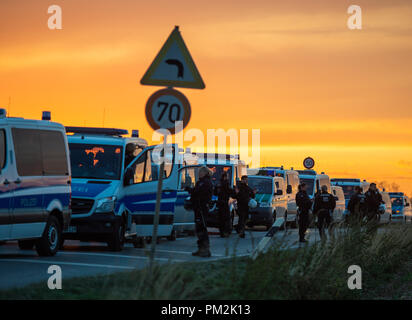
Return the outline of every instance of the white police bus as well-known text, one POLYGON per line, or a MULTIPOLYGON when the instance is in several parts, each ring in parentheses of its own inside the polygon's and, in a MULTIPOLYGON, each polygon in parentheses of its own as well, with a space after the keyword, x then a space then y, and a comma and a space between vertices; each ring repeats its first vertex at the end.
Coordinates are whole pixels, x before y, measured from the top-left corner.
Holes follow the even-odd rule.
MULTIPOLYGON (((111 249, 117 251, 122 249, 126 238, 134 241, 136 246, 141 246, 143 238, 150 238, 153 233, 153 226, 158 179, 160 175, 160 152, 163 146, 147 146, 146 140, 139 138, 137 130, 133 132, 132 137, 125 137, 127 130, 119 129, 99 128, 67 127, 69 145, 73 179, 72 196, 72 221, 68 232, 64 235, 66 239, 90 240, 107 242, 111 249)), ((163 184, 158 231, 158 237, 167 237, 173 241, 175 237, 175 232, 178 225, 193 225, 194 219, 182 212, 178 211, 175 218, 178 196, 179 175, 184 164, 197 164, 197 159, 193 155, 183 154, 176 145, 166 145, 166 162, 163 174, 163 184)))
MULTIPOLYGON (((60 124, 48 121, 30 120, 19 118, 7 118, 5 109, 0 109, 0 241, 17 240, 21 249, 32 249, 34 245, 39 255, 50 256, 56 254, 61 243, 62 230, 69 225, 70 217, 70 186, 71 180, 70 175, 69 154, 64 127, 60 124)), ((51 119, 48 114, 47 120, 51 119)))
POLYGON ((136 136, 130 137, 123 137, 128 134, 127 130, 106 128, 70 127, 66 127, 68 138, 72 171, 72 220, 70 226, 64 235, 64 239, 71 239, 105 241, 115 250, 120 250, 123 245, 126 228, 131 229, 130 212, 121 204, 126 194, 123 178, 126 165, 132 161, 133 156, 137 157, 147 146, 147 141, 136 136), (132 150, 128 156, 126 152, 128 148, 132 150))

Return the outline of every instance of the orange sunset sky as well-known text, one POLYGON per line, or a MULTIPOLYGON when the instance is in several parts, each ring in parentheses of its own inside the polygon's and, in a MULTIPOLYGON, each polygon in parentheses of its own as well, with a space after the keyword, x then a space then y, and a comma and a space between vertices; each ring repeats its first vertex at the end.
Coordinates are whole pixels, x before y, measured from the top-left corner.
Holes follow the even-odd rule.
POLYGON ((303 158, 309 155, 315 158, 317 170, 326 172, 332 177, 356 177, 373 181, 397 182, 408 195, 412 193, 412 2, 407 0, 308 1, 304 0, 205 1, 75 0, 1 0, 0 8, 0 106, 8 109, 9 115, 40 119, 42 110, 50 110, 54 121, 69 125, 106 126, 140 130, 141 136, 151 141, 152 131, 145 121, 144 110, 146 99, 159 88, 140 85, 139 81, 175 25, 178 25, 206 85, 206 90, 181 89, 192 105, 192 118, 188 128, 199 128, 205 132, 209 128, 261 129, 261 160, 264 165, 283 165, 301 168, 303 158), (347 9, 352 3, 362 7, 363 30, 347 29, 347 9), (63 12, 63 30, 49 30, 47 7, 54 4, 61 5, 63 12))

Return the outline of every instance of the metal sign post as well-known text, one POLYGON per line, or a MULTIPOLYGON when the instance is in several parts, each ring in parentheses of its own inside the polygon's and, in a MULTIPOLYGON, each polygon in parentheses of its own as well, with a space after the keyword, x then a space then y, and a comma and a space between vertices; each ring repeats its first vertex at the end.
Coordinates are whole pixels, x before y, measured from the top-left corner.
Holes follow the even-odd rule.
POLYGON ((155 254, 155 250, 157 242, 157 237, 159 221, 160 210, 162 191, 164 171, 164 166, 166 157, 165 156, 165 152, 167 137, 164 133, 163 140, 163 146, 161 154, 158 184, 156 199, 155 209, 155 213, 153 227, 153 231, 151 247, 150 258, 149 263, 149 267, 152 268, 154 258, 155 254))

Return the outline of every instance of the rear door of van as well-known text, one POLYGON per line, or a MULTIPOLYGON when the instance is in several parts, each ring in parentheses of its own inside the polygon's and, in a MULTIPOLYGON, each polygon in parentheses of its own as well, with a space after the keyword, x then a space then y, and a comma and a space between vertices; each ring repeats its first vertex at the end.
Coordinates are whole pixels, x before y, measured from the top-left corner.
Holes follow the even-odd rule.
POLYGON ((0 199, 0 240, 7 240, 11 238, 11 222, 12 224, 11 215, 11 211, 13 200, 13 196, 14 192, 12 182, 14 173, 12 169, 12 163, 10 160, 10 140, 7 127, 1 127, 0 130, 0 199))
POLYGON ((43 171, 40 135, 38 130, 34 128, 30 129, 12 127, 11 132, 13 141, 16 164, 17 175, 15 179, 11 182, 14 188, 13 217, 13 224, 11 233, 13 239, 35 238, 41 236, 46 224, 46 218, 43 203, 44 198, 43 193, 43 171))

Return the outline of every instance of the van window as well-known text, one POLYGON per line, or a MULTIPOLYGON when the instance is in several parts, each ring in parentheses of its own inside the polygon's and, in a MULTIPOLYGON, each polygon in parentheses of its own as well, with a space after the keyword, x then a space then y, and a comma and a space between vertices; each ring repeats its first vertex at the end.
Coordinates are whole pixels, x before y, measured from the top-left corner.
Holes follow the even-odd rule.
POLYGON ((199 167, 188 167, 190 168, 185 168, 181 170, 180 175, 180 183, 179 190, 185 190, 185 188, 192 188, 194 187, 197 180, 199 167))
POLYGON ((288 184, 292 186, 292 190, 295 191, 297 190, 299 183, 299 179, 298 175, 291 173, 289 174, 287 174, 288 180, 288 184))
POLYGON ((43 161, 43 175, 69 175, 68 169, 66 149, 63 134, 58 131, 52 131, 43 130, 39 131, 41 144, 41 148, 43 161))
MULTIPOLYGON (((135 184, 152 181, 157 181, 159 177, 160 173, 160 160, 159 153, 152 150, 148 150, 139 156, 139 158, 130 166, 130 170, 132 170, 133 176, 133 184, 135 184)), ((168 178, 170 176, 173 166, 173 160, 171 156, 169 157, 166 156, 166 160, 164 168, 164 178, 168 178)), ((125 180, 128 185, 131 178, 131 173, 129 178, 129 174, 126 172, 125 180)), ((173 150, 170 152, 174 152, 174 148, 173 150)))
POLYGON ((14 145, 17 169, 19 176, 41 176, 43 172, 41 149, 40 148, 40 137, 37 130, 30 129, 12 128, 13 141, 14 145))
POLYGON ((144 170, 146 161, 147 153, 146 153, 139 157, 133 165, 132 168, 134 170, 134 174, 133 183, 136 184, 140 183, 144 181, 144 170))
POLYGON ((1 169, 4 168, 6 161, 6 141, 5 132, 4 130, 0 130, 0 167, 1 169))

